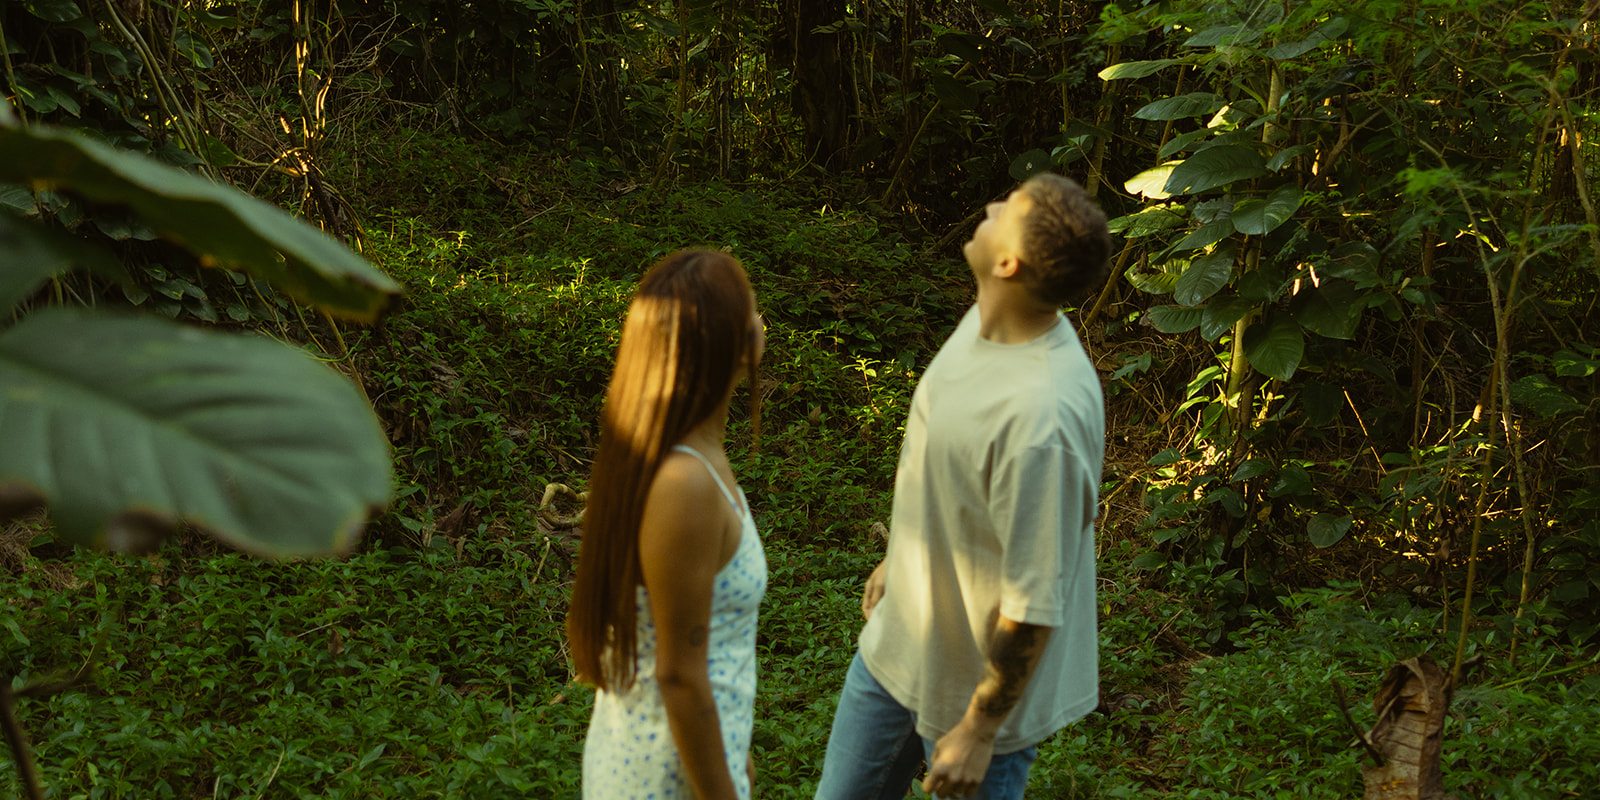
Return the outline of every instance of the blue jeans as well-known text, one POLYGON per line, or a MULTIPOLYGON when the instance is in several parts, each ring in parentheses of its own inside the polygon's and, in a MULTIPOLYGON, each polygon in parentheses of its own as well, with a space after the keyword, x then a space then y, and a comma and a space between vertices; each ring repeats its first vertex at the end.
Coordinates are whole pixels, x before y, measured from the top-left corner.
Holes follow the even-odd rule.
MULTIPOLYGON (((916 734, 916 714, 900 705, 870 674, 858 650, 849 668, 834 719, 815 800, 903 800, 926 759, 931 757, 935 743, 916 734)), ((1031 765, 1037 756, 1037 748, 1031 748, 993 756, 981 788, 967 800, 1021 800, 1031 765)))

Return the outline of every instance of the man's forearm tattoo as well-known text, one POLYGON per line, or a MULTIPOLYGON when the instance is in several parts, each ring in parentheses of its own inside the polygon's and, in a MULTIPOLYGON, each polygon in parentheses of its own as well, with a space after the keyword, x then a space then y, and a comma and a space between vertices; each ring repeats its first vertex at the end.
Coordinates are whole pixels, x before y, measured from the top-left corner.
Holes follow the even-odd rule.
POLYGON ((1051 629, 1045 627, 1022 624, 1013 629, 999 629, 995 634, 986 670, 985 682, 994 686, 993 692, 979 703, 979 711, 991 717, 1002 717, 1008 714, 1019 701, 1025 689, 1038 656, 1048 638, 1051 629))

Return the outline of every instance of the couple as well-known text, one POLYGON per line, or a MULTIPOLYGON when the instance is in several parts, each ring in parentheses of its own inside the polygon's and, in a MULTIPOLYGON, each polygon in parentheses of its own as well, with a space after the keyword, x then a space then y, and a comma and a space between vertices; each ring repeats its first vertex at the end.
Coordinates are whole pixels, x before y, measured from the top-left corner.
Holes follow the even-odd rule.
MULTIPOLYGON (((926 761, 924 789, 939 798, 1020 799, 1038 742, 1096 707, 1098 692, 1093 529, 1104 448, 1104 414, 1098 376, 1059 306, 1103 282, 1111 244, 1104 216, 1076 183, 1047 173, 1031 179, 988 211, 963 251, 977 282, 977 299, 916 386, 898 466, 887 555, 867 580, 861 606, 867 621, 840 696, 817 794, 818 800, 899 800, 926 761)), ((757 610, 766 587, 766 558, 722 445, 733 387, 758 366, 766 339, 746 275, 735 259, 715 251, 683 251, 666 257, 646 274, 629 311, 605 408, 567 634, 579 678, 599 686, 583 759, 585 799, 749 800, 755 775, 749 756, 753 720, 757 610)))

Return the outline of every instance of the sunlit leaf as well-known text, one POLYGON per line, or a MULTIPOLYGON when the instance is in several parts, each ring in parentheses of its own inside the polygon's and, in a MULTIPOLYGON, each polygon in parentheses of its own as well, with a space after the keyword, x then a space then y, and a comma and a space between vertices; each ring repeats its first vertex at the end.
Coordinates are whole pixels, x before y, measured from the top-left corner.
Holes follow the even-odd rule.
POLYGON ((1134 118, 1159 121, 1179 119, 1204 115, 1211 115, 1224 106, 1226 102, 1220 95, 1208 92, 1196 92, 1151 102, 1134 112, 1134 118))
POLYGON ((1162 60, 1125 62, 1110 66, 1100 71, 1097 76, 1105 81, 1124 79, 1135 79, 1145 77, 1156 73, 1172 65, 1188 63, 1184 60, 1174 59, 1160 59, 1162 60))
POLYGON ((1173 168, 1174 164, 1165 164, 1142 172, 1127 181, 1123 188, 1131 194, 1141 195, 1149 199, 1158 200, 1167 199, 1170 195, 1163 190, 1173 168))
POLYGON ((1116 218, 1108 222, 1109 232, 1118 233, 1127 238, 1135 238, 1182 226, 1186 221, 1184 217, 1164 207, 1152 206, 1135 213, 1116 218))
POLYGON ((1175 284, 1174 299, 1179 305, 1196 306, 1204 302, 1227 284, 1232 274, 1234 252, 1232 247, 1222 247, 1214 252, 1194 259, 1175 284))
POLYGON ((348 551, 370 514, 388 504, 392 478, 387 441, 366 400, 344 376, 287 345, 262 337, 206 332, 157 318, 98 315, 85 310, 48 309, 33 313, 0 336, 0 487, 19 487, 45 498, 61 536, 76 543, 106 544, 113 531, 162 529, 179 522, 196 526, 241 549, 270 556, 297 557, 348 551))
POLYGON ((1170 194, 1194 194, 1230 184, 1236 181, 1252 179, 1267 174, 1260 154, 1252 147, 1244 145, 1223 145, 1206 148, 1192 155, 1175 167, 1165 188, 1170 194))
POLYGON ((1174 334, 1193 330, 1199 326, 1201 318, 1201 309, 1166 305, 1151 307, 1146 313, 1145 318, 1151 326, 1163 333, 1174 334))
POLYGON ((1233 213, 1234 226, 1241 233, 1252 235, 1264 235, 1271 232, 1293 216, 1298 209, 1302 198, 1301 188, 1291 182, 1277 188, 1267 198, 1246 201, 1238 206, 1233 213))
POLYGON ((1171 272, 1141 272, 1136 265, 1128 269, 1125 274, 1130 283, 1143 292, 1160 295, 1169 293, 1173 291, 1179 275, 1171 272))
POLYGON ((1245 331, 1243 345, 1246 357, 1253 367, 1264 374, 1285 382, 1289 381, 1296 371, 1304 353, 1304 335, 1300 325, 1290 315, 1273 313, 1251 325, 1245 331))

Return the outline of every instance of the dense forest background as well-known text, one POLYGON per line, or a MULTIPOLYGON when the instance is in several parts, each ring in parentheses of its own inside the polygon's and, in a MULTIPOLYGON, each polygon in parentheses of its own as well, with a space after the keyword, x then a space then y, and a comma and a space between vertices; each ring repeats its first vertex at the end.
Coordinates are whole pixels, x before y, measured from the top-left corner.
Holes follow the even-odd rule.
MULTIPOLYGON (((1043 746, 1030 797, 1347 797, 1362 789, 1354 727, 1374 724, 1370 696, 1393 662, 1425 654, 1457 677, 1444 751, 1445 786, 1463 797, 1587 797, 1600 693, 1600 448, 1595 307, 1600 280, 1600 214, 1596 210, 1600 9, 1593 1, 1075 2, 1052 0, 342 1, 20 0, 0 7, 6 97, 22 125, 67 128, 266 197, 334 235, 406 288, 376 324, 353 324, 195 254, 120 206, 52 185, 0 184, 0 211, 115 253, 129 278, 75 271, 52 279, 0 325, 57 305, 133 308, 205 328, 256 331, 293 343, 349 377, 370 403, 393 450, 395 499, 344 559, 272 563, 231 554, 193 529, 140 558, 73 549, 42 515, 14 518, 0 536, 0 674, 12 687, 70 683, 16 701, 46 784, 65 797, 574 797, 589 690, 570 683, 559 633, 578 532, 566 486, 582 491, 615 340, 633 283, 655 258, 682 245, 726 247, 749 267, 770 329, 760 446, 742 416, 733 425, 733 457, 766 538, 775 581, 764 612, 757 751, 762 797, 808 797, 858 620, 854 597, 881 547, 902 417, 917 375, 972 298, 959 247, 985 204, 1041 169, 1076 177, 1108 211, 1120 248, 1105 292, 1069 312, 1103 373, 1112 433, 1102 497, 1103 707, 1043 746)), ((22 793, 13 761, 0 761, 0 793, 22 793)))

